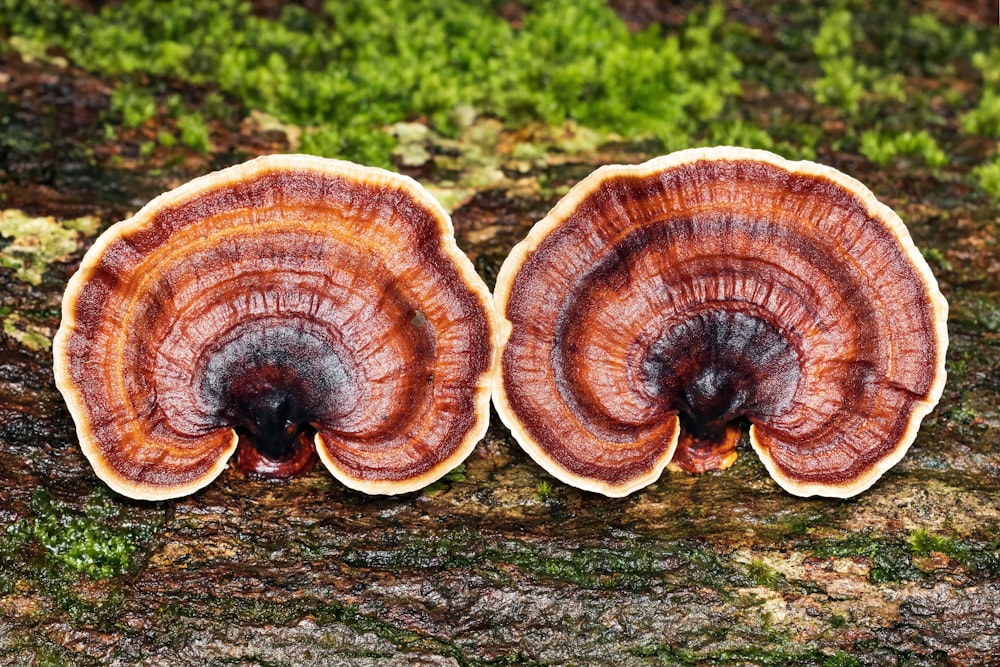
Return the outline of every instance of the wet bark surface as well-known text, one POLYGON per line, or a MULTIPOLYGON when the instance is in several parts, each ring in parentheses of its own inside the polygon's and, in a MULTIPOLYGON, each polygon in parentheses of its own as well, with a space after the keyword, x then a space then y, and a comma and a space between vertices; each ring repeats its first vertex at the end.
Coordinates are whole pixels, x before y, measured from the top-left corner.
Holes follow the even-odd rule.
MULTIPOLYGON (((58 326, 61 292, 95 234, 79 231, 72 251, 46 264, 36 285, 12 268, 0 269, 0 537, 0 664, 631 665, 959 665, 1000 664, 1000 610, 1000 205, 969 187, 958 172, 937 177, 910 167, 876 168, 857 155, 827 154, 818 158, 853 174, 899 212, 930 261, 950 305, 949 385, 906 457, 870 490, 851 500, 801 499, 780 490, 741 437, 738 462, 729 471, 693 476, 675 472, 626 499, 610 499, 575 490, 551 479, 525 456, 493 414, 489 434, 462 468, 422 491, 398 497, 369 497, 344 489, 322 467, 292 481, 264 483, 228 470, 209 487, 185 499, 156 503, 132 501, 109 492, 94 475, 77 445, 71 418, 54 385, 48 341, 58 326)), ((106 141, 99 137, 110 84, 80 70, 6 56, 0 62, 5 139, 0 156, 1 207, 58 220, 96 215, 102 228, 134 211, 155 194, 209 170, 266 152, 288 150, 281 134, 255 127, 215 128, 210 156, 177 149, 143 163, 135 157, 143 128, 106 141)), ((602 163, 651 157, 639 147, 604 146, 578 157, 554 160, 463 198, 452 213, 459 242, 491 285, 503 256, 571 185, 602 163)), ((434 161, 409 173, 432 185, 446 178, 434 161)), ((620 3, 632 21, 671 20, 643 15, 644 3, 620 3)))

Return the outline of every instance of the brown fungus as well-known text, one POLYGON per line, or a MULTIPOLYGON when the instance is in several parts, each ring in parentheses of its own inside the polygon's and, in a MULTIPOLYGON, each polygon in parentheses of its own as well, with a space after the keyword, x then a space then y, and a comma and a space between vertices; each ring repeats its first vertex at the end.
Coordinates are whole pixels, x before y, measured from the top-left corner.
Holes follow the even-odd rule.
POLYGON ((135 216, 108 229, 87 253, 63 296, 63 320, 54 345, 55 377, 74 418, 82 448, 98 475, 116 491, 135 498, 158 499, 187 495, 215 479, 235 450, 235 465, 248 474, 284 478, 308 468, 317 456, 347 486, 370 493, 394 494, 414 490, 442 476, 464 459, 486 431, 493 357, 490 293, 454 240, 450 218, 414 180, 382 170, 308 156, 269 156, 204 176, 154 199, 135 216))
POLYGON ((668 464, 687 473, 727 468, 735 459, 741 419, 750 421, 750 442, 775 480, 792 494, 849 497, 866 489, 905 454, 923 417, 937 402, 943 389, 947 306, 928 267, 898 217, 859 182, 831 168, 807 162, 790 162, 764 151, 722 147, 682 151, 636 166, 604 166, 572 189, 512 252, 500 271, 495 292, 501 360, 493 397, 499 414, 528 453, 554 476, 574 486, 621 497, 654 481, 668 464))

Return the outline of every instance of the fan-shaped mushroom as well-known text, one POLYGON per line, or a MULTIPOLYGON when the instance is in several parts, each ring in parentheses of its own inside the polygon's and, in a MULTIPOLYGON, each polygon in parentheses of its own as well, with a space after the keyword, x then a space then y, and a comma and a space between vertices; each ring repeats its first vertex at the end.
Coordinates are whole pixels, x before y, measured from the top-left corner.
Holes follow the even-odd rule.
POLYGON ((605 166, 574 187, 510 254, 499 273, 495 293, 501 353, 500 378, 493 394, 498 413, 527 452, 553 475, 570 484, 618 497, 657 480, 667 462, 688 473, 727 468, 735 460, 740 418, 750 420, 750 441, 774 479, 791 494, 849 497, 869 487, 902 457, 943 390, 947 306, 929 269, 899 218, 857 181, 829 167, 806 162, 790 162, 765 151, 719 148, 685 150, 636 166, 605 166))
POLYGON ((237 465, 249 473, 287 477, 312 462, 316 453, 345 485, 370 493, 401 493, 422 487, 461 463, 487 428, 492 359, 492 309, 488 290, 454 240, 450 218, 414 180, 382 170, 308 156, 269 156, 207 175, 156 198, 129 220, 114 225, 98 239, 69 283, 63 302, 63 320, 54 345, 55 377, 74 418, 82 448, 98 475, 118 492, 135 498, 156 499, 186 495, 214 480, 238 445, 237 465))

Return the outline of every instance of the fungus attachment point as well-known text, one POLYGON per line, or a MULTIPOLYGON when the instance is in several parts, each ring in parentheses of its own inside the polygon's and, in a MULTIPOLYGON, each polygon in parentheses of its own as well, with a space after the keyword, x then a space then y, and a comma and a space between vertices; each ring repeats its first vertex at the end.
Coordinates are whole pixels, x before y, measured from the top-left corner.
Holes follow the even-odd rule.
POLYGON ((898 217, 855 180, 831 168, 807 162, 790 162, 765 151, 725 148, 686 150, 639 165, 603 167, 572 189, 512 252, 500 270, 495 291, 501 360, 494 400, 499 414, 528 453, 554 476, 580 487, 617 497, 655 481, 666 466, 693 474, 732 466, 743 422, 750 422, 749 440, 774 479, 791 494, 847 497, 865 490, 902 457, 943 390, 947 306, 927 266, 898 217))
POLYGON ((450 219, 437 202, 411 179, 378 169, 306 156, 269 156, 199 178, 152 201, 134 217, 110 228, 87 254, 63 297, 63 320, 54 344, 55 376, 76 423, 81 446, 99 476, 118 492, 135 498, 158 499, 186 495, 214 480, 234 452, 236 468, 251 476, 285 478, 308 470, 318 457, 345 485, 370 493, 400 493, 420 488, 461 463, 486 430, 494 353, 491 296, 454 240, 450 219))
POLYGON ((682 417, 680 421, 681 428, 674 454, 667 466, 670 470, 681 471, 694 474, 727 469, 733 465, 737 458, 737 447, 741 432, 740 426, 732 423, 722 425, 719 432, 711 432, 704 436, 699 436, 700 426, 699 422, 691 422, 682 417))
POLYGON ((309 423, 310 416, 317 413, 315 407, 302 401, 310 392, 310 387, 294 376, 290 377, 288 367, 277 363, 251 369, 245 376, 239 374, 231 384, 221 404, 225 407, 222 413, 240 436, 235 456, 236 467, 247 475, 257 477, 288 478, 307 471, 318 461, 313 439, 316 431, 309 423))

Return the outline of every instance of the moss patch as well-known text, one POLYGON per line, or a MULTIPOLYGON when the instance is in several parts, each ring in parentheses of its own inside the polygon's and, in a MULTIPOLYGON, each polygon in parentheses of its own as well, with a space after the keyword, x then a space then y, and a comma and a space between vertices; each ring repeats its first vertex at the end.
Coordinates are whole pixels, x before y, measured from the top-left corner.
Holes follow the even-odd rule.
POLYGON ((869 581, 873 583, 883 583, 919 579, 922 573, 913 566, 911 558, 911 550, 908 542, 866 533, 861 533, 839 540, 823 540, 810 545, 810 549, 819 557, 867 557, 870 561, 869 581))
POLYGON ((77 250, 81 232, 88 235, 95 233, 101 221, 93 216, 85 216, 71 220, 59 221, 50 216, 40 217, 29 216, 18 210, 0 210, 0 234, 6 243, 0 252, 0 266, 13 269, 17 278, 33 285, 40 285, 45 268, 51 263, 64 260, 77 250))
POLYGON ((986 193, 995 200, 1000 201, 1000 156, 993 160, 985 163, 975 169, 973 172, 974 177, 979 187, 986 193))
POLYGON ((339 552, 339 558, 353 567, 367 567, 393 571, 427 568, 438 570, 469 568, 503 579, 506 567, 514 566, 539 578, 566 582, 585 589, 646 590, 666 581, 683 581, 704 586, 729 594, 736 588, 752 585, 752 578, 741 569, 728 564, 711 548, 691 540, 660 541, 632 536, 594 546, 578 545, 570 549, 553 542, 536 543, 485 535, 471 530, 459 530, 448 534, 423 537, 411 533, 392 538, 392 546, 369 544, 350 545, 339 552))
MULTIPOLYGON (((394 0, 385 3, 343 2, 302 7, 292 3, 265 13, 248 1, 232 0, 195 6, 180 1, 116 3, 94 10, 57 0, 0 0, 0 25, 11 37, 9 48, 30 59, 58 52, 111 86, 103 134, 90 128, 87 136, 103 143, 95 152, 107 166, 181 166, 187 153, 220 154, 201 164, 232 163, 245 151, 301 151, 382 165, 437 170, 430 179, 450 210, 459 207, 477 191, 506 186, 523 170, 544 164, 551 153, 531 128, 570 129, 586 146, 565 140, 558 150, 571 153, 610 144, 618 161, 695 145, 732 144, 771 149, 794 158, 828 158, 831 153, 861 152, 875 165, 931 168, 934 178, 948 180, 953 171, 995 198, 1000 190, 995 147, 962 137, 997 137, 1000 89, 990 63, 997 61, 993 28, 898 2, 778 3, 727 15, 721 4, 690 10, 683 21, 628 25, 601 0, 512 3, 490 0, 455 4, 440 0, 394 0), (524 140, 514 146, 493 146, 489 159, 476 159, 462 133, 476 119, 487 119, 524 140), (249 148, 233 136, 265 125, 284 134, 287 142, 249 148), (767 14, 765 21, 742 22, 745 13, 767 14), (496 160, 505 148, 514 160, 496 160), (457 155, 447 141, 464 144, 457 155)), ((0 142, 17 142, 18 128, 12 126, 0 142)))
POLYGON ((715 651, 699 651, 665 645, 658 645, 633 649, 630 653, 635 656, 648 659, 654 665, 740 665, 810 667, 859 667, 862 663, 855 657, 843 652, 824 653, 818 649, 799 649, 780 647, 753 647, 715 651))
POLYGON ((134 573, 145 561, 147 547, 162 523, 162 514, 156 511, 149 517, 118 504, 110 492, 99 486, 87 499, 81 511, 53 498, 47 489, 39 488, 33 492, 30 504, 30 516, 0 528, 0 594, 37 589, 78 624, 106 626, 118 616, 124 603, 124 594, 116 579, 134 573), (95 588, 90 581, 105 582, 95 588))
POLYGON ((905 158, 918 161, 931 167, 941 167, 948 162, 947 156, 934 139, 926 130, 915 132, 906 131, 896 135, 886 135, 876 131, 865 132, 861 138, 860 152, 871 161, 880 165, 888 165, 905 158))
MULTIPOLYGON (((384 127, 414 118, 426 118, 439 133, 455 135, 465 109, 491 116, 514 128, 536 121, 557 126, 572 121, 596 130, 636 137, 656 137, 671 149, 695 142, 698 128, 709 124, 720 137, 733 133, 725 117, 742 90, 738 77, 741 62, 723 46, 728 32, 721 7, 693 13, 684 27, 665 36, 657 26, 634 34, 601 0, 561 0, 530 4, 517 28, 502 19, 493 0, 459 3, 436 0, 328 3, 317 14, 288 4, 275 20, 254 16, 248 3, 231 0, 203 5, 145 0, 90 13, 54 0, 25 2, 5 1, 1 21, 26 44, 61 47, 76 64, 92 72, 125 80, 111 101, 126 125, 137 125, 150 116, 151 97, 136 88, 143 76, 214 85, 246 106, 304 128, 301 147, 307 152, 386 164, 394 142, 384 127)), ((198 120, 186 115, 178 121, 184 142, 201 149, 208 148, 198 120)))
POLYGON ((776 571, 762 559, 756 558, 751 560, 747 567, 747 575, 755 585, 771 588, 779 586, 783 581, 782 575, 776 571))
POLYGON ((52 344, 52 333, 49 328, 37 326, 15 313, 10 313, 3 318, 2 327, 4 333, 15 340, 20 344, 32 351, 49 350, 52 344))
POLYGON ((918 561, 929 557, 936 553, 954 560, 968 575, 977 579, 991 579, 1000 575, 1000 554, 997 543, 983 545, 934 534, 922 529, 911 531, 907 539, 899 539, 891 536, 862 533, 838 540, 822 540, 807 547, 816 555, 824 557, 864 557, 870 560, 869 581, 873 584, 909 581, 920 581, 927 578, 927 568, 921 568, 918 561))
POLYGON ((1000 47, 995 46, 988 52, 984 51, 978 52, 974 55, 972 61, 974 66, 981 72, 983 80, 983 90, 976 107, 972 109, 962 116, 961 123, 963 130, 968 133, 987 137, 1000 138, 1000 69, 996 66, 1000 59, 1000 47))
POLYGON ((933 534, 924 530, 916 530, 911 533, 910 542, 912 553, 919 557, 928 557, 935 553, 940 553, 958 562, 964 567, 976 574, 988 578, 995 578, 1000 577, 1000 544, 996 543, 984 546, 933 534))

